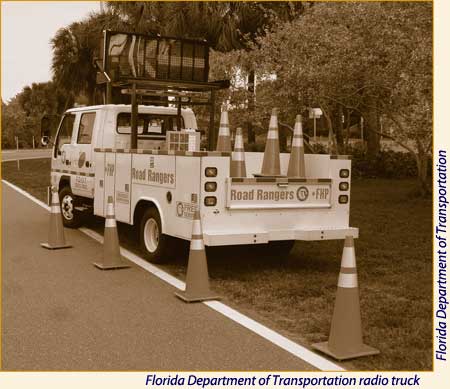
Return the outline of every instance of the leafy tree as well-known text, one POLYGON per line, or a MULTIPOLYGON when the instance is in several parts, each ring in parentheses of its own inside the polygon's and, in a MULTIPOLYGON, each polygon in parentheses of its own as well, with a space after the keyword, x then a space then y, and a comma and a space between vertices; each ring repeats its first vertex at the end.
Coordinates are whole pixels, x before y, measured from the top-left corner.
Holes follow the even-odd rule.
MULTIPOLYGON (((285 23, 278 29, 259 39, 253 51, 239 54, 243 61, 251 61, 259 64, 259 78, 267 77, 264 88, 258 87, 257 103, 276 102, 282 112, 292 123, 295 114, 311 106, 320 106, 324 112, 329 129, 339 135, 343 112, 350 110, 364 116, 370 156, 377 153, 379 136, 389 137, 415 156, 419 172, 419 186, 422 193, 429 191, 426 175, 428 159, 431 149, 431 92, 432 70, 431 59, 432 9, 429 3, 325 3, 317 4, 306 12, 301 18, 285 23), (387 133, 381 129, 380 120, 392 128, 392 133, 387 133), (406 140, 415 142, 415 146, 411 146, 406 140), (269 96, 260 95, 260 91, 269 96)), ((342 136, 339 141, 342 147, 342 136)))
POLYGON ((58 88, 56 84, 50 81, 51 82, 39 83, 32 83, 32 85, 24 87, 22 91, 17 95, 17 99, 22 109, 23 109, 27 116, 34 117, 38 117, 45 114, 62 114, 65 109, 65 100, 64 91, 58 88))
POLYGON ((17 98, 12 98, 7 104, 2 101, 2 138, 1 145, 2 149, 15 148, 15 136, 23 133, 26 115, 18 102, 17 98))
POLYGON ((37 145, 40 134, 40 125, 43 115, 49 115, 52 119, 51 125, 52 129, 56 129, 59 117, 65 109, 65 94, 52 82, 34 83, 30 86, 23 87, 23 90, 7 103, 2 102, 2 147, 7 148, 15 147, 15 136, 19 137, 20 147, 31 147, 34 137, 37 145))

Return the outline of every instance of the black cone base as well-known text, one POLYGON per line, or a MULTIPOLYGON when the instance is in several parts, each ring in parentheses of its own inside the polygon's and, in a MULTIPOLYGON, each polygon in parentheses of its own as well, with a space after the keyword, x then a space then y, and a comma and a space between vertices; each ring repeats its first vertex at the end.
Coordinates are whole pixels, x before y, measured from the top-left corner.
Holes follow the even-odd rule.
POLYGON ((68 244, 52 246, 48 243, 41 243, 41 246, 47 249, 52 250, 68 248, 70 248, 73 246, 68 244))
POLYGON ((348 352, 338 352, 334 350, 332 351, 329 349, 328 342, 324 342, 318 343, 312 345, 313 348, 320 351, 325 354, 328 355, 337 360, 344 360, 361 357, 379 354, 381 352, 374 348, 364 344, 362 344, 359 350, 348 352))
POLYGON ((99 269, 102 270, 113 270, 126 268, 130 268, 130 266, 125 263, 120 262, 111 264, 105 264, 101 262, 94 262, 93 265, 99 269))
POLYGON ((211 292, 207 294, 201 296, 199 295, 195 296, 187 293, 184 291, 182 292, 176 292, 175 295, 182 300, 188 303, 200 302, 204 301, 215 300, 220 300, 219 296, 215 295, 211 292))

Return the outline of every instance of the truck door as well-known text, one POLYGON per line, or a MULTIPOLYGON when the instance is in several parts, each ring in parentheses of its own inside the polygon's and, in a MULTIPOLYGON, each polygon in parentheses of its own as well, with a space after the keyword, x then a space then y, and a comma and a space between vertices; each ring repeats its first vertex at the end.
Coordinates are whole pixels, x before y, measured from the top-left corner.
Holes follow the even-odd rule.
POLYGON ((76 115, 73 113, 66 113, 63 118, 60 124, 53 151, 52 160, 52 168, 61 173, 69 174, 71 169, 72 147, 71 143, 72 143, 73 132, 75 125, 76 120, 76 115))
POLYGON ((72 190, 74 194, 85 197, 92 198, 93 196, 94 187, 93 154, 93 146, 92 139, 95 121, 97 116, 95 111, 90 112, 85 112, 81 113, 76 136, 76 143, 71 155, 72 165, 72 171, 77 174, 72 179, 72 190))

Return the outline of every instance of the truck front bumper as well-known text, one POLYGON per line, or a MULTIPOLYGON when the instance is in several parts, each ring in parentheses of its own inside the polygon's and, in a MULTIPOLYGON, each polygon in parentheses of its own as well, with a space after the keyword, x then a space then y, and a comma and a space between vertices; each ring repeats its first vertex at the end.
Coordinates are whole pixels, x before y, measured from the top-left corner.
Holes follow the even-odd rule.
POLYGON ((260 244, 267 243, 271 241, 290 240, 310 241, 331 240, 342 240, 349 236, 357 239, 359 235, 359 229, 352 227, 338 228, 328 227, 323 229, 282 230, 270 231, 266 232, 262 231, 250 233, 247 232, 243 233, 206 232, 204 234, 204 239, 205 245, 210 246, 240 245, 245 244, 260 244))

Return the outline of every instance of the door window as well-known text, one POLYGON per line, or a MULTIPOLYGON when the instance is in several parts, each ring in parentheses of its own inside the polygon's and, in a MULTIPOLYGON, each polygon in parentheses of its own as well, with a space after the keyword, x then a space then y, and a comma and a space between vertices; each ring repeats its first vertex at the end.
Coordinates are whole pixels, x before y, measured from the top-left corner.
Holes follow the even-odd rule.
POLYGON ((92 135, 95 119, 96 113, 94 112, 88 112, 90 113, 86 113, 82 114, 79 127, 77 143, 80 144, 90 144, 92 139, 92 135))
POLYGON ((75 114, 66 114, 63 119, 60 125, 56 141, 55 142, 55 151, 54 155, 55 159, 58 155, 61 155, 62 147, 65 144, 70 144, 72 136, 75 119, 75 114))

